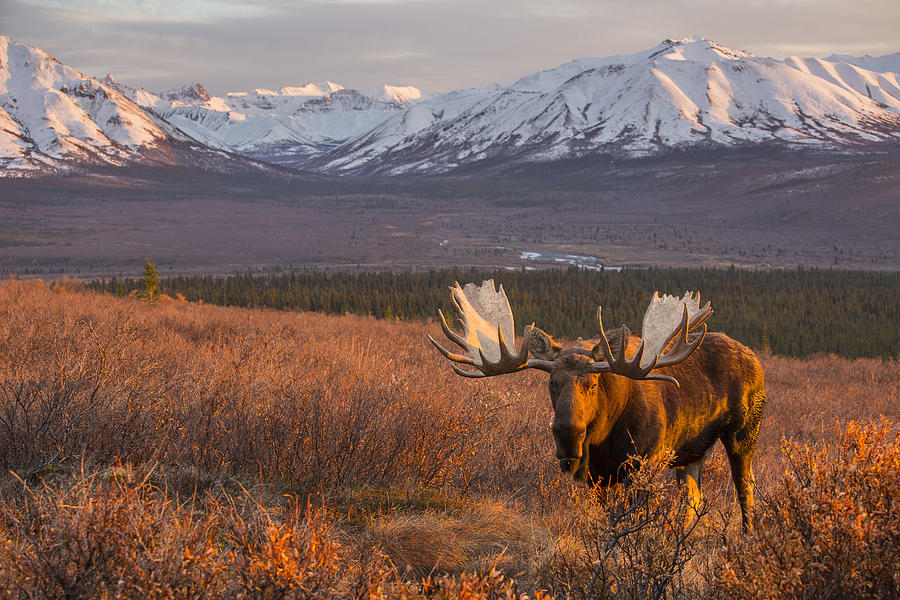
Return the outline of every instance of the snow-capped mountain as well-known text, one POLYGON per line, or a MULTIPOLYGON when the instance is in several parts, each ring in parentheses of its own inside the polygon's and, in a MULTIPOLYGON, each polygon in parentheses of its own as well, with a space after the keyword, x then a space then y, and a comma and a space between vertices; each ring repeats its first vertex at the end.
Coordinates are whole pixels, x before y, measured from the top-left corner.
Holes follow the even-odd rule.
POLYGON ((513 82, 429 97, 416 88, 387 85, 359 92, 328 81, 272 90, 260 89, 214 97, 199 83, 160 93, 119 84, 111 74, 98 81, 62 64, 44 52, 0 36, 0 174, 62 166, 80 161, 121 165, 133 160, 209 166, 220 160, 235 161, 237 155, 324 173, 428 174, 481 165, 502 168, 530 163, 596 156, 637 157, 690 148, 727 148, 766 144, 823 149, 855 149, 887 144, 900 148, 900 53, 884 56, 770 59, 731 49, 695 35, 681 40, 667 40, 646 52, 605 58, 582 58, 513 82))
POLYGON ((163 119, 144 110, 113 87, 60 63, 44 51, 18 43, 8 37, 0 36, 0 174, 12 175, 38 171, 66 169, 81 163, 122 165, 134 161, 159 164, 192 164, 191 154, 201 153, 206 161, 211 158, 227 159, 222 152, 200 147, 195 141, 163 119))
POLYGON ((700 37, 693 36, 677 41, 667 40, 651 50, 630 55, 580 59, 520 79, 511 85, 455 92, 416 104, 314 161, 319 170, 389 174, 444 172, 484 161, 511 164, 572 158, 599 154, 631 157, 652 155, 664 150, 703 146, 739 146, 764 143, 792 144, 825 148, 900 142, 900 90, 897 54, 882 58, 835 56, 825 59, 791 58, 781 61, 732 50, 700 37))
POLYGON ((361 92, 328 81, 309 83, 303 86, 283 87, 279 90, 256 89, 250 92, 232 92, 223 97, 213 97, 198 83, 179 89, 155 94, 117 84, 117 89, 142 106, 152 109, 164 119, 205 144, 269 162, 290 166, 303 166, 307 160, 367 131, 421 98, 423 93, 415 87, 384 86, 361 92))

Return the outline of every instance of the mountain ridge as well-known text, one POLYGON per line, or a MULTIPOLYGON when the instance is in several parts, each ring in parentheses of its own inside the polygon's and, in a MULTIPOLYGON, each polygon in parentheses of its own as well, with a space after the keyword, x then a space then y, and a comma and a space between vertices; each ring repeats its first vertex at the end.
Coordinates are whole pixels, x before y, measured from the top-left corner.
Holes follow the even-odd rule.
POLYGON ((414 87, 385 84, 380 87, 362 91, 351 89, 330 81, 308 83, 301 86, 284 86, 277 90, 260 88, 243 92, 230 92, 223 96, 211 96, 199 82, 178 89, 155 93, 118 84, 118 89, 138 104, 154 111, 166 120, 204 144, 283 166, 303 168, 310 157, 318 155, 375 126, 386 118, 423 97, 422 91, 414 87))
POLYGON ((315 169, 333 172, 394 175, 448 172, 484 161, 508 160, 511 165, 599 155, 627 158, 648 156, 661 152, 707 146, 734 147, 764 143, 777 143, 806 147, 845 149, 900 142, 900 87, 897 73, 869 71, 847 61, 832 64, 822 59, 790 59, 781 61, 732 50, 697 35, 680 40, 667 40, 648 51, 605 58, 582 58, 533 74, 492 91, 483 89, 427 100, 410 108, 407 115, 395 116, 362 137, 351 140, 316 160, 315 169))
POLYGON ((736 50, 699 36, 667 40, 646 51, 602 58, 579 58, 510 82, 431 96, 412 86, 390 85, 360 91, 329 81, 213 96, 198 82, 161 93, 125 86, 109 74, 101 80, 88 77, 42 51, 0 36, 0 166, 6 175, 83 163, 126 164, 130 161, 184 162, 189 147, 213 160, 217 152, 236 161, 240 156, 282 166, 338 175, 426 175, 465 171, 485 164, 499 170, 590 158, 644 158, 667 152, 714 148, 725 149, 767 145, 823 151, 855 152, 900 145, 900 53, 877 57, 834 54, 826 58, 767 58, 736 50))

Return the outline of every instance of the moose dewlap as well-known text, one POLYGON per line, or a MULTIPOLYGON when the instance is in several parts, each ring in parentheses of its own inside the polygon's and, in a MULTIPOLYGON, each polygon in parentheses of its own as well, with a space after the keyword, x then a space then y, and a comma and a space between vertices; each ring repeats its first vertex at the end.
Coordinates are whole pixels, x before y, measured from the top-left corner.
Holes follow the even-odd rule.
POLYGON ((686 485, 694 503, 699 501, 702 464, 716 440, 721 440, 728 458, 745 528, 750 528, 754 485, 752 458, 766 399, 763 370, 751 349, 721 333, 707 333, 705 321, 713 314, 709 302, 701 308, 698 294, 687 292, 681 297, 654 294, 643 320, 641 337, 624 326, 605 333, 598 307, 599 342, 578 344, 566 349, 533 324, 525 328, 520 348, 516 350, 513 313, 501 284, 498 292, 492 279, 477 286, 473 283, 449 288, 462 332, 454 333, 439 310, 444 334, 465 353, 452 353, 428 336, 441 353, 452 362, 472 366, 477 370, 465 370, 451 363, 456 374, 476 378, 536 369, 549 373, 549 391, 554 413, 552 427, 561 468, 577 479, 604 486, 625 480, 633 463, 630 456, 655 457, 671 451, 677 478, 686 485))

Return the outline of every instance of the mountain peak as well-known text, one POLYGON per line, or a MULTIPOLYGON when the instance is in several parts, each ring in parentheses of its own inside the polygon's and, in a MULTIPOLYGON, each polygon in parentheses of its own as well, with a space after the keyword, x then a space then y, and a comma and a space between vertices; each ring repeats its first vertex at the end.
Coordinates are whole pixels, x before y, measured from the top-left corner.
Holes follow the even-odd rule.
POLYGON ((204 102, 209 101, 211 97, 203 85, 197 82, 175 90, 171 90, 161 93, 160 96, 166 99, 174 101, 186 101, 199 100, 204 102))
POLYGON ((283 96, 326 96, 330 94, 344 89, 344 87, 336 83, 328 81, 322 82, 309 82, 303 86, 286 86, 281 88, 279 93, 283 96))
POLYGON ((45 51, 22 44, 4 36, 0 41, 0 94, 5 98, 0 113, 0 177, 12 171, 37 173, 59 169, 63 170, 80 163, 123 165, 132 160, 153 160, 172 165, 177 159, 174 144, 190 139, 154 115, 148 114, 124 93, 111 93, 112 89, 124 88, 110 74, 103 80, 92 78, 71 67, 59 62, 45 51))
MULTIPOLYGON (((47 62, 43 64, 48 64, 59 65, 58 60, 42 49, 21 43, 9 36, 0 36, 0 68, 9 66, 3 62, 10 60, 12 56, 16 56, 20 57, 19 62, 27 63, 30 59, 36 59, 47 62)), ((78 71, 70 67, 66 67, 73 73, 78 71)))
POLYGON ((387 84, 378 87, 365 90, 363 94, 375 99, 387 102, 395 102, 401 104, 405 104, 422 99, 422 93, 420 89, 413 86, 396 86, 387 84))
POLYGON ((650 59, 663 58, 671 60, 679 60, 703 62, 723 60, 739 60, 756 56, 745 51, 732 49, 699 35, 693 34, 677 40, 666 39, 650 51, 650 59))

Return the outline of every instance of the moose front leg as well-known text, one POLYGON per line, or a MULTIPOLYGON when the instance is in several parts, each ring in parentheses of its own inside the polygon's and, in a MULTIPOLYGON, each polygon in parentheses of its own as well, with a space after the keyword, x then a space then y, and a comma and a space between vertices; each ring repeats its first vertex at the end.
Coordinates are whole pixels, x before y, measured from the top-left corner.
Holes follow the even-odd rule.
POLYGON ((687 500, 695 515, 699 515, 702 502, 702 469, 703 465, 713 452, 711 447, 701 458, 682 467, 676 469, 676 479, 679 485, 683 485, 684 492, 687 500))
POLYGON ((591 478, 589 466, 589 446, 586 440, 582 447, 582 454, 579 466, 573 476, 578 481, 586 481, 592 483, 591 478))
POLYGON ((683 487, 684 492, 689 505, 693 508, 695 512, 699 511, 700 505, 702 501, 701 485, 702 473, 702 461, 698 461, 676 469, 676 479, 679 485, 683 487))

